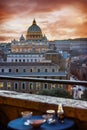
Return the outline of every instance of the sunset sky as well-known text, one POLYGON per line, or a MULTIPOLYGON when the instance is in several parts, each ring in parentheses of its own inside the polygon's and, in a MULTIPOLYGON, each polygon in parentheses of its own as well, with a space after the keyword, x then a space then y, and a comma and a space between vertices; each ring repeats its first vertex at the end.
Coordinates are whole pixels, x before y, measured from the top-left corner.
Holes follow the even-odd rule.
POLYGON ((29 25, 30 27, 34 18, 36 19, 37 25, 39 25, 42 30, 43 34, 46 34, 48 40, 52 40, 56 39, 60 40, 61 39, 65 39, 76 38, 87 37, 87 0, 0 0, 0 43, 3 42, 9 42, 15 38, 17 41, 21 35, 22 34, 23 34, 25 38, 26 34, 29 25))

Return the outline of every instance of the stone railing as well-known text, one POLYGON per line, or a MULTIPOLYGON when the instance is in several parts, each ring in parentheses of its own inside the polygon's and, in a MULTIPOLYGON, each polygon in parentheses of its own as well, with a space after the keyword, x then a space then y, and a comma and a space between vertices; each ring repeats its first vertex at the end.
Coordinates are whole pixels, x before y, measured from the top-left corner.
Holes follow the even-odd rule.
POLYGON ((48 109, 54 109, 56 112, 58 108, 58 104, 61 103, 63 104, 64 111, 65 113, 65 117, 73 118, 75 122, 75 124, 76 130, 82 130, 82 129, 86 130, 87 128, 87 101, 76 100, 60 98, 55 97, 38 95, 22 93, 19 93, 11 91, 7 91, 1 90, 0 93, 0 122, 2 122, 6 126, 9 121, 19 117, 21 117, 21 111, 30 110, 28 111, 33 111, 33 115, 43 115, 46 111, 48 109))

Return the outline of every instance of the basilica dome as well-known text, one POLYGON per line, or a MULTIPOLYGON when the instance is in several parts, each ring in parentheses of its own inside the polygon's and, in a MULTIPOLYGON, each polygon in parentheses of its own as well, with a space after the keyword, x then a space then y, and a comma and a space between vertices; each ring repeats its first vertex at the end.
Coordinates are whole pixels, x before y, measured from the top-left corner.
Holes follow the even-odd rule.
POLYGON ((32 25, 28 28, 27 32, 30 32, 28 33, 33 32, 41 32, 41 30, 39 26, 37 25, 35 20, 34 20, 32 25))
POLYGON ((26 38, 26 40, 33 40, 31 41, 36 40, 41 40, 43 38, 41 29, 40 28, 36 23, 35 19, 34 18, 32 25, 28 28, 26 38))

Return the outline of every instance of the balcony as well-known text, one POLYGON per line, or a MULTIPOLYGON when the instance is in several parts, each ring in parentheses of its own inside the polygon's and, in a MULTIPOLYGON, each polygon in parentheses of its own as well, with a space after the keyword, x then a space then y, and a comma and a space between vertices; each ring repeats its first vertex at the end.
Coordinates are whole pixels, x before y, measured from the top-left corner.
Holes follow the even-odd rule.
MULTIPOLYGON (((72 118, 75 122, 75 129, 78 130, 87 129, 87 101, 78 100, 70 99, 61 98, 48 96, 37 95, 35 94, 21 93, 13 91, 1 90, 0 91, 0 122, 5 126, 7 126, 7 123, 12 120, 16 118, 21 117, 21 111, 29 110, 34 112, 32 113, 35 115, 41 115, 45 113, 47 109, 55 109, 53 110, 57 111, 59 102, 60 103, 62 103, 64 108, 65 116, 66 117, 72 118)), ((85 81, 78 81, 60 80, 36 78, 20 77, 16 77, 0 76, 0 80, 5 81, 23 81, 28 82, 26 81, 35 82, 41 82, 61 84, 78 85, 83 85, 87 86, 87 82, 85 81)))

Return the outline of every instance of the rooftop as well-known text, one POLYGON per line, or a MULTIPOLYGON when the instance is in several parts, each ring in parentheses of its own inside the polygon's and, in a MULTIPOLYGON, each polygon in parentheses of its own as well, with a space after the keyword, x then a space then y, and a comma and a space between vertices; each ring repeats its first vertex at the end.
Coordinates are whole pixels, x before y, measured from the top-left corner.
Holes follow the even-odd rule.
POLYGON ((30 77, 34 76, 32 77, 39 76, 41 77, 46 76, 61 76, 66 77, 67 73, 63 72, 32 72, 26 73, 28 72, 25 72, 21 73, 0 73, 1 76, 3 74, 4 75, 8 74, 8 76, 18 76, 16 77, 21 76, 27 77, 25 76, 32 76, 30 77))

